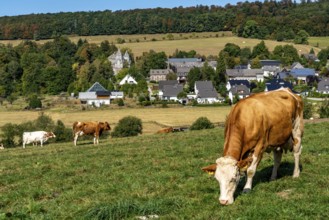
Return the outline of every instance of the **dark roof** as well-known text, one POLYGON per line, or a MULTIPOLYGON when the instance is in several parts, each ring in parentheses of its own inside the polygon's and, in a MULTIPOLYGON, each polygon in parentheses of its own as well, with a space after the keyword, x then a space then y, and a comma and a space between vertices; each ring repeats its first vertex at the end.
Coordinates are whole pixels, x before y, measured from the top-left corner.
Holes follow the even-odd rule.
POLYGON ((198 97, 203 98, 218 98, 218 94, 211 81, 196 81, 195 84, 198 91, 198 97))
POLYGON ((238 85, 244 85, 249 88, 250 88, 250 82, 247 80, 230 80, 228 81, 231 86, 238 85))
POLYGON ((234 85, 230 90, 234 96, 236 94, 245 96, 250 95, 250 93, 249 88, 248 88, 244 85, 234 85))
POLYGON ((170 63, 180 62, 184 63, 189 62, 200 62, 203 60, 200 58, 169 58, 168 61, 170 63))
POLYGON ((266 86, 268 91, 277 90, 275 89, 284 88, 290 88, 292 91, 292 84, 288 82, 281 79, 273 79, 271 80, 267 82, 266 82, 265 86, 266 86))
POLYGON ((163 90, 163 89, 165 85, 177 85, 178 83, 178 81, 176 80, 167 80, 163 81, 159 81, 159 90, 163 90))
POLYGON ((96 95, 99 96, 110 96, 111 94, 111 92, 109 91, 96 91, 96 95))
POLYGON ((163 96, 166 97, 177 97, 178 94, 183 91, 183 86, 181 85, 175 84, 177 85, 164 85, 163 90, 163 96))
POLYGON ((261 65, 264 66, 279 66, 281 65, 281 61, 275 60, 260 60, 261 65))

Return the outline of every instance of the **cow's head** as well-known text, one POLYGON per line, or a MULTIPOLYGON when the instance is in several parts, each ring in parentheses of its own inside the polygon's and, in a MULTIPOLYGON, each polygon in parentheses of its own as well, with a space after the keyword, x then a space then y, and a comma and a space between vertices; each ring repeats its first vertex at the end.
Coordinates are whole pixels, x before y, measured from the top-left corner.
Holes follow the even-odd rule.
POLYGON ((47 132, 47 138, 55 138, 56 137, 54 133, 52 132, 47 132))
POLYGON ((243 164, 241 164, 237 162, 238 161, 230 157, 221 157, 216 160, 216 164, 215 164, 202 168, 202 170, 208 173, 216 175, 215 176, 215 177, 219 183, 220 191, 220 195, 219 200, 220 204, 224 205, 228 205, 233 203, 234 201, 234 193, 236 189, 240 179, 240 172, 243 169, 239 167, 243 164))
POLYGON ((110 132, 111 129, 110 124, 107 122, 105 122, 104 125, 104 130, 109 130, 110 132))

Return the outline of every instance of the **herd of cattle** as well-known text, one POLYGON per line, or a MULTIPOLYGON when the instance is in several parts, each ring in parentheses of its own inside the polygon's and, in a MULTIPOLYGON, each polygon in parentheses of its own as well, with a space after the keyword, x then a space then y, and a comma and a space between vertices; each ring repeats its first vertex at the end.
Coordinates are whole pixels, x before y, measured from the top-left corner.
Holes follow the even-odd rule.
MULTIPOLYGON (((276 179, 283 152, 292 151, 294 154, 295 165, 293 173, 293 177, 299 177, 300 172, 299 163, 302 146, 301 142, 304 130, 303 117, 303 103, 301 97, 294 94, 288 89, 278 89, 280 90, 255 94, 239 101, 231 110, 227 118, 225 126, 225 132, 224 149, 222 157, 218 158, 215 163, 201 169, 204 171, 213 174, 219 183, 220 191, 219 203, 223 205, 228 205, 234 203, 234 194, 240 179, 241 173, 246 172, 246 182, 243 191, 248 193, 252 187, 252 183, 257 167, 261 160, 264 152, 273 151, 274 163, 271 180, 276 179)), ((112 130, 108 122, 74 122, 73 126, 74 144, 76 146, 78 137, 84 135, 94 135, 94 144, 99 144, 99 136, 105 131, 112 130)), ((29 143, 43 145, 48 139, 56 137, 53 132, 37 131, 35 132, 24 132, 23 137, 23 148, 29 143)), ((160 129, 157 133, 167 133, 176 131, 173 127, 160 129)), ((1 144, 0 148, 4 148, 1 144)))
MULTIPOLYGON (((73 125, 74 144, 76 147, 78 137, 84 135, 93 135, 94 137, 94 144, 99 144, 99 137, 103 132, 104 131, 111 130, 111 128, 108 122, 74 122, 73 125)), ((24 149, 26 144, 31 144, 31 143, 36 146, 40 143, 41 148, 45 142, 49 139, 51 138, 55 138, 56 136, 53 132, 41 131, 34 131, 32 132, 24 132, 22 137, 23 147, 24 149)), ((0 145, 0 150, 5 148, 1 142, 0 145)))

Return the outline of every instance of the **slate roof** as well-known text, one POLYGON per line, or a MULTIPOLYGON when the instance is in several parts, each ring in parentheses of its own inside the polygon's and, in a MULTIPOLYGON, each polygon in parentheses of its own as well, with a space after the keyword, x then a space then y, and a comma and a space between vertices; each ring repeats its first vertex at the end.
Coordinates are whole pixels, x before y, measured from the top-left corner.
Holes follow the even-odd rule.
POLYGON ((228 81, 231 86, 238 85, 244 85, 249 88, 250 88, 250 82, 247 80, 230 80, 228 81))
POLYGON ((176 85, 178 84, 178 81, 176 80, 166 80, 164 81, 159 81, 159 90, 162 90, 163 91, 165 85, 173 85, 171 86, 176 85))
POLYGON ((284 88, 290 88, 292 90, 293 87, 291 83, 288 82, 281 79, 273 79, 266 82, 265 86, 267 87, 267 91, 270 91, 278 89, 283 87, 284 88))
POLYGON ((245 96, 250 95, 250 93, 249 88, 248 88, 244 85, 237 85, 233 86, 230 90, 234 96, 236 94, 245 96))
POLYGON ((164 85, 163 90, 163 96, 166 97, 177 97, 178 94, 183 91, 183 85, 179 85, 178 84, 174 85, 164 85))
POLYGON ((218 98, 218 94, 211 81, 196 81, 195 83, 196 89, 197 87, 198 92, 197 96, 201 98, 218 98))
POLYGON ((226 69, 226 73, 228 76, 229 77, 256 77, 256 75, 263 75, 264 73, 265 72, 261 69, 226 69))
POLYGON ((263 68, 263 66, 279 66, 281 65, 281 61, 275 60, 260 60, 260 62, 263 68))
POLYGON ((169 58, 168 61, 169 63, 173 63, 180 62, 178 63, 182 62, 184 63, 191 62, 200 62, 203 60, 200 58, 169 58))

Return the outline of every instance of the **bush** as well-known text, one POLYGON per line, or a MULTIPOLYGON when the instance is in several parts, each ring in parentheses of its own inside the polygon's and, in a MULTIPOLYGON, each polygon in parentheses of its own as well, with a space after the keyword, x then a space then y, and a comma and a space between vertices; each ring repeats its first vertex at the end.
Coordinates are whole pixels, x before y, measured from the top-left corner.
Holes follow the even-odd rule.
POLYGON ((54 134, 56 135, 56 139, 55 140, 59 142, 65 142, 72 141, 72 129, 68 128, 65 127, 64 123, 60 120, 58 120, 56 125, 54 129, 54 134))
POLYGON ((303 114, 303 118, 306 119, 310 119, 312 117, 313 113, 313 106, 311 102, 307 101, 307 99, 303 99, 304 105, 303 114))
POLYGON ((15 140, 15 138, 14 138, 18 133, 17 125, 10 123, 8 123, 2 126, 2 132, 1 136, 2 142, 6 148, 10 148, 15 146, 16 145, 15 140))
POLYGON ((214 126, 209 120, 207 117, 201 117, 199 118, 194 122, 190 128, 190 130, 195 130, 210 129, 214 128, 214 126))
POLYGON ((126 116, 120 120, 118 124, 115 128, 113 132, 111 134, 112 137, 122 137, 137 136, 138 134, 142 134, 142 124, 141 119, 138 118, 133 116, 126 116))
POLYGON ((319 109, 319 112, 318 112, 320 116, 320 118, 329 118, 329 100, 325 100, 322 104, 319 109))
POLYGON ((41 100, 36 96, 38 95, 32 95, 29 99, 29 108, 35 109, 38 108, 42 108, 42 104, 41 100))

